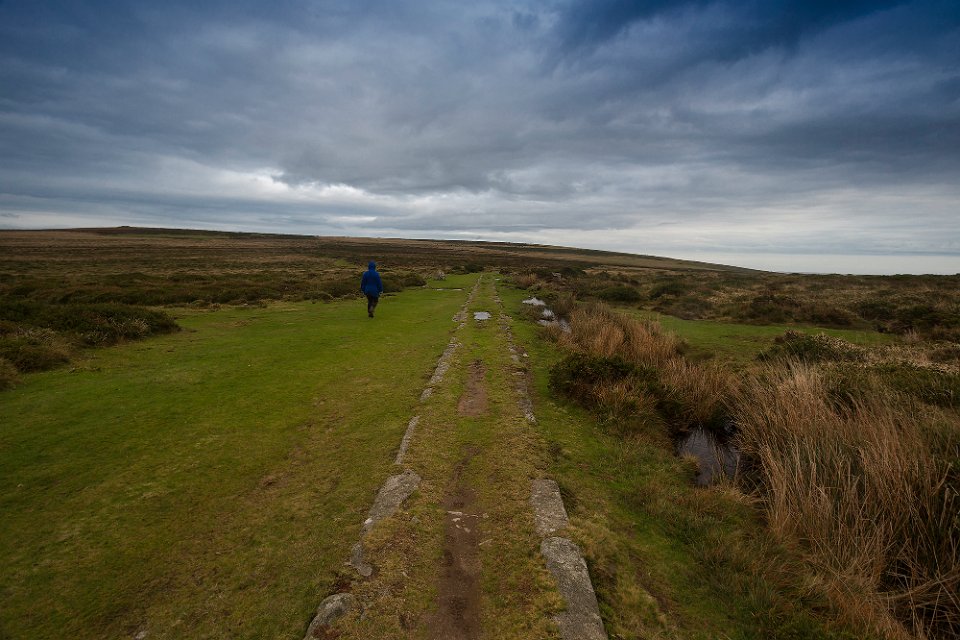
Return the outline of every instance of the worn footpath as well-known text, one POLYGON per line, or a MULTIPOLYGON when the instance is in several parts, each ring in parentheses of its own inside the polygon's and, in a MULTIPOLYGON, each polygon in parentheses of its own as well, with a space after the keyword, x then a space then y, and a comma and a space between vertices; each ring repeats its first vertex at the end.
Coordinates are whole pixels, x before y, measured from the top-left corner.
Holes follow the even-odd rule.
POLYGON ((534 408, 527 392, 526 353, 512 340, 511 323, 496 292, 496 277, 486 273, 478 282, 460 313, 454 319, 454 333, 421 397, 420 410, 411 418, 395 459, 396 471, 376 494, 366 520, 358 524, 357 539, 336 591, 324 598, 306 632, 306 638, 421 638, 430 639, 523 638, 606 639, 590 577, 577 545, 565 536, 568 524, 557 484, 539 471, 547 466, 534 408))

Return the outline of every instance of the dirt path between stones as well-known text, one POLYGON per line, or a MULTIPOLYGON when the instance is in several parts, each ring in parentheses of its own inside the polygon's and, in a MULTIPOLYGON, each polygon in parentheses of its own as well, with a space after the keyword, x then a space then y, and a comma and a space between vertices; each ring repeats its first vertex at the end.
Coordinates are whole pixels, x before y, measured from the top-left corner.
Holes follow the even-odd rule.
POLYGON ((463 471, 479 451, 471 447, 455 469, 451 483, 452 489, 442 502, 446 512, 442 571, 440 575, 436 613, 430 617, 426 626, 431 640, 471 640, 479 637, 480 627, 480 595, 479 582, 481 569, 479 555, 480 530, 482 515, 474 512, 476 508, 476 492, 463 483, 463 471))
POLYGON ((486 368, 481 360, 475 360, 469 367, 469 376, 467 380, 467 388, 458 401, 458 413, 462 416, 480 416, 488 413, 488 396, 484 379, 486 368))
MULTIPOLYGON (((479 637, 481 602, 479 583, 481 568, 479 554, 480 531, 482 514, 476 513, 477 493, 464 482, 464 471, 480 451, 476 446, 466 448, 466 454, 455 467, 443 505, 446 510, 443 555, 443 566, 438 585, 437 611, 427 621, 428 637, 434 640, 472 640, 479 637)), ((478 417, 488 413, 488 395, 485 382, 486 368, 478 358, 469 365, 466 388, 458 400, 457 411, 460 416, 478 417)))

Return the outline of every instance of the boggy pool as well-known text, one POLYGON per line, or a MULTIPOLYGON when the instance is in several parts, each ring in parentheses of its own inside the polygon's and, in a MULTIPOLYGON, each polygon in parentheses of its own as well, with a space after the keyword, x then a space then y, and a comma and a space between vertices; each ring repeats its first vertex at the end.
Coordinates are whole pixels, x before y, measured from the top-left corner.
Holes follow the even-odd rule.
POLYGON ((715 431, 700 427, 696 427, 685 433, 676 443, 677 456, 690 455, 698 460, 698 472, 695 483, 699 486, 707 486, 725 477, 732 478, 736 474, 740 461, 740 453, 734 443, 735 426, 729 422, 723 429, 715 431))

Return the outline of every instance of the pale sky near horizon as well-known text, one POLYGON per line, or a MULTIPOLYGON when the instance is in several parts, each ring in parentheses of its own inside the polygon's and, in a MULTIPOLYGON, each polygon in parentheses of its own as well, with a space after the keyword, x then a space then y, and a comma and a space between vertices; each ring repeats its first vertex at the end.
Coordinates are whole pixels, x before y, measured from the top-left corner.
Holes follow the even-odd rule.
POLYGON ((0 0, 0 229, 130 225, 333 235, 504 240, 594 248, 711 261, 779 271, 863 273, 960 273, 960 1, 658 0, 583 0, 446 2, 367 0, 312 2, 306 0, 181 2, 0 0))

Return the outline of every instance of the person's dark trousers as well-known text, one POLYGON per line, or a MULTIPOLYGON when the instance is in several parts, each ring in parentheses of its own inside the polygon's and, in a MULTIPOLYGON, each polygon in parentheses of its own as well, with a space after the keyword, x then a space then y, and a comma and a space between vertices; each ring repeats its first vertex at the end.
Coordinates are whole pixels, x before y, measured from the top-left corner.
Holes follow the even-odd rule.
POLYGON ((368 316, 372 318, 374 315, 374 311, 378 303, 378 297, 376 296, 366 295, 368 303, 368 316))

